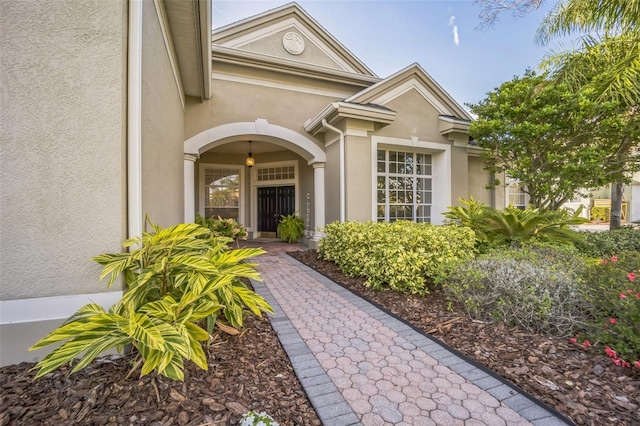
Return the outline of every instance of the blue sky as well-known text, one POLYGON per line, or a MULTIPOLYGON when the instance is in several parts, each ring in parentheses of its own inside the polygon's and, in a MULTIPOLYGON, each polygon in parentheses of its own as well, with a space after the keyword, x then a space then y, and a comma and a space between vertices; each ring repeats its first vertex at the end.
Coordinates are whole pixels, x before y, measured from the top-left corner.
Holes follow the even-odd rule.
MULTIPOLYGON (((558 43, 545 47, 538 46, 534 39, 536 29, 546 13, 557 2, 549 0, 538 10, 522 18, 517 18, 505 13, 491 30, 478 31, 480 8, 470 0, 416 0, 412 1, 328 0, 300 1, 299 5, 380 77, 386 77, 415 62, 419 63, 433 78, 461 104, 476 103, 485 98, 486 93, 516 75, 522 75, 527 67, 536 68, 541 59, 552 49, 558 47, 558 43)), ((214 29, 289 3, 288 1, 235 1, 213 0, 213 25, 214 29)))

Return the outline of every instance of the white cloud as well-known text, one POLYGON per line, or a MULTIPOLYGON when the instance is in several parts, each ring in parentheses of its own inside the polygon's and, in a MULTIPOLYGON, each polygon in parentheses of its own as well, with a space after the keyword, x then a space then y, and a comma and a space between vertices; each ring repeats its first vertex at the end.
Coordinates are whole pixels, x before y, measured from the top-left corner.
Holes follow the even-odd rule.
POLYGON ((449 26, 452 27, 454 44, 459 47, 460 42, 459 37, 457 24, 456 26, 455 21, 456 17, 452 15, 449 20, 449 26))

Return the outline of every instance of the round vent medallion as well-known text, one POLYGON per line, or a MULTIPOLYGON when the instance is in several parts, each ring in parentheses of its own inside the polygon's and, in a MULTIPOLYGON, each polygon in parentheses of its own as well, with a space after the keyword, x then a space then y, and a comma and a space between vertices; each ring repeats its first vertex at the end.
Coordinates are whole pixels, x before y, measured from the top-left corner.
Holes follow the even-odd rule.
POLYGON ((283 37, 283 45, 287 52, 293 55, 299 55, 303 52, 305 48, 305 44, 304 40, 301 35, 295 32, 287 32, 283 37))

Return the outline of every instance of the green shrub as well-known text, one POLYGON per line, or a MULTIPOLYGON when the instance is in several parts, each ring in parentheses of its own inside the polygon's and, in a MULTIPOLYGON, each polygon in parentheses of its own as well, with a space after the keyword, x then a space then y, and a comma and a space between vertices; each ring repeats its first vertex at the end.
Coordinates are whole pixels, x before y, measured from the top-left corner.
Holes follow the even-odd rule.
POLYGON ((81 370, 106 349, 131 345, 139 356, 143 375, 155 370, 160 374, 173 379, 183 380, 184 359, 190 360, 203 369, 207 370, 207 360, 201 342, 209 339, 209 333, 201 327, 206 323, 211 327, 216 324, 226 329, 219 316, 221 312, 232 327, 243 326, 244 307, 256 315, 274 311, 263 298, 246 287, 239 278, 260 279, 254 264, 242 262, 263 253, 263 249, 228 250, 228 238, 211 237, 210 230, 196 224, 183 224, 163 229, 152 224, 154 232, 124 241, 124 246, 131 249, 129 253, 103 254, 92 259, 104 266, 100 279, 108 277, 108 287, 122 274, 125 278, 123 297, 107 311, 97 304, 89 304, 79 310, 60 327, 35 344, 30 351, 58 342, 63 344, 36 364, 39 377, 78 357, 79 361, 71 372, 81 370))
POLYGON ((283 240, 293 243, 297 242, 299 238, 303 235, 304 231, 304 224, 303 220, 294 213, 286 216, 282 216, 277 228, 278 236, 283 240))
POLYGON ((214 237, 223 237, 228 238, 236 242, 239 249, 239 239, 245 240, 247 239, 248 233, 245 227, 232 218, 228 218, 224 219, 220 216, 207 218, 204 218, 197 213, 195 222, 211 231, 214 237))
POLYGON ((630 226, 624 226, 618 229, 599 232, 595 232, 581 231, 580 233, 583 237, 581 242, 576 243, 576 246, 580 252, 587 256, 595 258, 603 258, 611 256, 624 251, 640 251, 640 230, 630 226))
POLYGON ((471 198, 470 200, 459 199, 464 206, 448 207, 449 211, 445 213, 445 217, 451 221, 469 227, 474 230, 477 241, 477 247, 483 251, 487 248, 502 246, 518 246, 524 242, 533 240, 552 243, 571 245, 580 239, 580 235, 571 229, 570 226, 585 223, 586 219, 580 217, 581 207, 572 216, 565 210, 552 211, 548 210, 530 209, 521 210, 513 207, 509 207, 503 210, 497 210, 471 198))
POLYGON ((618 255, 604 259, 601 263, 590 266, 587 271, 584 284, 586 291, 590 317, 593 326, 590 337, 601 342, 616 351, 619 358, 629 361, 636 361, 640 359, 640 252, 623 252, 618 255))
POLYGON ((441 273, 443 266, 459 259, 467 260, 473 258, 475 237, 469 228, 454 226, 437 226, 429 224, 404 221, 397 221, 393 223, 351 222, 329 224, 324 230, 325 236, 320 242, 318 251, 321 257, 335 263, 346 275, 367 277, 367 286, 380 290, 387 287, 404 293, 421 294, 427 293, 426 283, 428 278, 432 278, 441 273))
POLYGON ((573 248, 552 246, 547 244, 529 243, 517 249, 499 249, 493 250, 471 261, 459 264, 449 275, 438 279, 451 299, 464 305, 472 318, 483 320, 499 320, 510 326, 518 326, 527 330, 562 336, 570 335, 582 328, 585 307, 582 303, 580 279, 586 265, 573 248))

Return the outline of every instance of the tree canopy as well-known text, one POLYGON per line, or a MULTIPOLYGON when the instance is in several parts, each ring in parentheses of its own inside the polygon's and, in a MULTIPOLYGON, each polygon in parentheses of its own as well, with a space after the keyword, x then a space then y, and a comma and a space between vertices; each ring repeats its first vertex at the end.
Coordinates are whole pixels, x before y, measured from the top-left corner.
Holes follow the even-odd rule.
POLYGON ((628 181, 630 177, 628 173, 638 167, 638 157, 618 155, 630 139, 623 139, 620 134, 637 140, 640 134, 640 126, 636 116, 629 113, 627 106, 619 101, 599 101, 597 92, 591 89, 574 92, 564 83, 550 80, 547 74, 539 75, 529 69, 523 77, 515 77, 487 94, 487 98, 478 104, 469 106, 479 118, 472 123, 470 132, 480 147, 485 149, 483 157, 488 169, 498 174, 505 173, 507 177, 517 180, 529 195, 531 204, 537 208, 556 209, 579 193, 617 181, 628 181))

